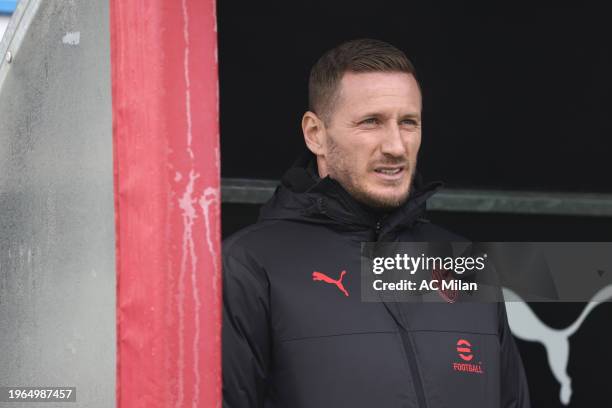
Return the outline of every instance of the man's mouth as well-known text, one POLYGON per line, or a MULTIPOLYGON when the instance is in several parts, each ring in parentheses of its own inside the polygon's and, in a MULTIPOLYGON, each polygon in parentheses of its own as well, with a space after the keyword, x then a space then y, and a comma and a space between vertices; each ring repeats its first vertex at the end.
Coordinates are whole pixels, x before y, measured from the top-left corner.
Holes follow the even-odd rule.
POLYGON ((403 170, 403 167, 399 167, 395 168, 378 168, 374 170, 379 173, 386 174, 390 175, 397 174, 403 170))
POLYGON ((385 180, 395 180, 400 179, 403 175, 405 168, 404 166, 381 166, 374 169, 375 173, 385 180))

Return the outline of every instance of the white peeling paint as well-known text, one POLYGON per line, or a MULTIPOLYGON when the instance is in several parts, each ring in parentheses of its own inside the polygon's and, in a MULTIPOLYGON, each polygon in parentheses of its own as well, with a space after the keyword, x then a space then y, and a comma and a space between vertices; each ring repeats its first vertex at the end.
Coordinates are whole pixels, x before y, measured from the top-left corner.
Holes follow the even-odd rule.
MULTIPOLYGON (((193 368, 194 377, 192 406, 196 408, 199 406, 200 384, 199 357, 200 327, 200 310, 201 304, 197 281, 197 260, 194 247, 194 243, 192 231, 193 223, 196 216, 196 212, 193 206, 195 199, 192 199, 193 187, 193 181, 200 176, 194 174, 193 166, 194 154, 192 148, 192 141, 193 137, 192 130, 191 86, 189 65, 190 61, 189 13, 188 13, 186 0, 181 0, 181 7, 183 22, 183 33, 184 47, 183 70, 185 85, 185 117, 187 129, 186 136, 187 145, 186 150, 192 162, 192 169, 190 172, 189 188, 188 195, 183 196, 188 199, 183 200, 183 205, 188 205, 187 210, 182 207, 184 211, 185 233, 184 237, 188 241, 183 243, 183 253, 185 257, 185 244, 187 244, 191 261, 191 277, 192 293, 194 300, 194 327, 193 350, 193 368), (188 214, 189 218, 185 220, 185 214, 188 214)), ((179 371, 179 397, 177 401, 177 408, 183 405, 184 396, 182 371, 179 371)))
POLYGON ((213 279, 212 281, 213 291, 216 292, 218 279, 218 262, 217 255, 215 251, 212 236, 210 209, 211 205, 219 205, 219 193, 218 189, 211 187, 207 187, 199 201, 204 217, 206 238, 207 246, 213 262, 213 279))
POLYGON ((81 32, 78 31, 74 32, 67 32, 62 38, 62 43, 69 45, 78 45, 80 42, 80 33, 81 32))
POLYGON ((182 249, 182 253, 180 270, 178 282, 178 298, 177 302, 178 314, 178 324, 179 328, 178 333, 179 338, 177 362, 178 368, 178 376, 177 380, 178 392, 176 407, 183 407, 184 395, 184 381, 183 377, 184 363, 184 320, 185 316, 183 303, 185 302, 185 285, 184 281, 187 273, 188 261, 191 260, 190 265, 193 273, 195 273, 197 258, 195 258, 192 228, 197 216, 194 204, 196 200, 193 196, 194 184, 199 175, 192 170, 189 174, 189 178, 184 192, 182 196, 179 200, 179 206, 182 210, 183 226, 182 249))
POLYGON ((200 332, 200 313, 201 305, 200 294, 198 289, 196 263, 197 259, 195 253, 194 246, 192 237, 190 247, 192 259, 191 281, 192 287, 192 293, 194 300, 194 309, 195 313, 194 320, 193 356, 194 386, 194 395, 192 405, 195 408, 199 407, 200 374, 199 369, 199 354, 200 332))
POLYGON ((187 129, 187 151, 191 159, 195 158, 191 147, 192 137, 192 126, 191 105, 190 82, 189 62, 190 50, 189 27, 189 21, 186 0, 182 0, 181 5, 183 17, 183 36, 185 48, 184 49, 184 57, 183 62, 185 86, 186 113, 187 129))
MULTIPOLYGON (((193 386, 193 397, 190 401, 193 408, 199 407, 201 375, 199 370, 200 342, 200 319, 201 301, 197 279, 197 258, 193 231, 193 227, 198 216, 194 206, 196 202, 200 205, 204 217, 206 242, 210 253, 213 265, 213 290, 217 290, 219 262, 214 249, 211 227, 210 209, 211 205, 218 207, 220 200, 219 188, 207 187, 199 198, 194 197, 194 186, 196 179, 200 177, 195 171, 194 153, 192 147, 193 136, 192 123, 191 88, 190 71, 189 67, 190 58, 189 16, 186 0, 181 0, 181 7, 183 22, 183 38, 184 42, 183 71, 185 87, 186 152, 191 160, 191 167, 183 194, 179 201, 179 207, 182 211, 183 224, 182 253, 178 287, 178 301, 179 346, 177 362, 178 366, 176 407, 181 407, 189 405, 189 401, 185 401, 184 379, 185 361, 185 320, 184 303, 186 299, 185 288, 185 279, 189 273, 194 306, 194 331, 192 347, 193 356, 192 367, 194 377, 193 386)), ((215 147, 215 165, 218 173, 220 168, 219 149, 215 147)), ((177 171, 173 181, 180 182, 183 177, 177 171)), ((215 61, 219 58, 215 49, 215 61)), ((217 85, 217 101, 218 99, 218 82, 217 85)))

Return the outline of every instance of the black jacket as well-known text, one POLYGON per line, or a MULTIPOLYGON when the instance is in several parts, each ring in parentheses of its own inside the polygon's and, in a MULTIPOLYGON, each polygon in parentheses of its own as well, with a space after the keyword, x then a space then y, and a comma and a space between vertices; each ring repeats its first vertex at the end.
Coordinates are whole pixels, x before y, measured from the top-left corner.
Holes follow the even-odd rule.
POLYGON ((319 180, 308 172, 305 158, 288 172, 272 198, 262 209, 259 222, 235 234, 223 243, 223 407, 310 407, 314 408, 339 407, 529 407, 528 394, 522 363, 508 325, 503 303, 368 303, 360 301, 360 243, 370 241, 456 241, 462 239, 424 220, 425 201, 436 191, 437 185, 422 186, 417 182, 406 204, 388 216, 369 211, 358 203, 335 181, 329 178, 319 180), (457 350, 459 340, 466 340, 481 372, 457 371, 453 364, 462 363, 457 350), (339 279, 341 271, 345 271, 342 281, 346 294, 337 285, 313 281, 313 271, 319 271, 334 279, 339 279))

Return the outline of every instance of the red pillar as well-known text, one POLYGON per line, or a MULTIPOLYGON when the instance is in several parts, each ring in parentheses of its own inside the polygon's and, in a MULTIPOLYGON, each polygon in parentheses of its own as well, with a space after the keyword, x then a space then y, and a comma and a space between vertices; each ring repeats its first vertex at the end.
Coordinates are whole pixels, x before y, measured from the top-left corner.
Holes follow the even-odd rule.
POLYGON ((111 50, 116 236, 117 298, 117 407, 213 407, 221 405, 220 328, 221 314, 220 219, 217 49, 215 0, 111 0, 111 50))

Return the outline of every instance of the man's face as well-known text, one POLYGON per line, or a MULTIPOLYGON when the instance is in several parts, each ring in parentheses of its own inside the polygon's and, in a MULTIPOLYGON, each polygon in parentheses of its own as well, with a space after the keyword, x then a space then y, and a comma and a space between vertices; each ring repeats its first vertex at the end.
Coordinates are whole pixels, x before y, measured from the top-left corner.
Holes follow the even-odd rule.
POLYGON ((342 79, 338 99, 324 128, 324 140, 319 160, 319 170, 336 180, 356 199, 372 207, 389 209, 397 207, 404 203, 408 196, 416 168, 417 155, 421 141, 421 94, 415 78, 411 74, 401 73, 376 72, 372 73, 346 73, 342 79))

